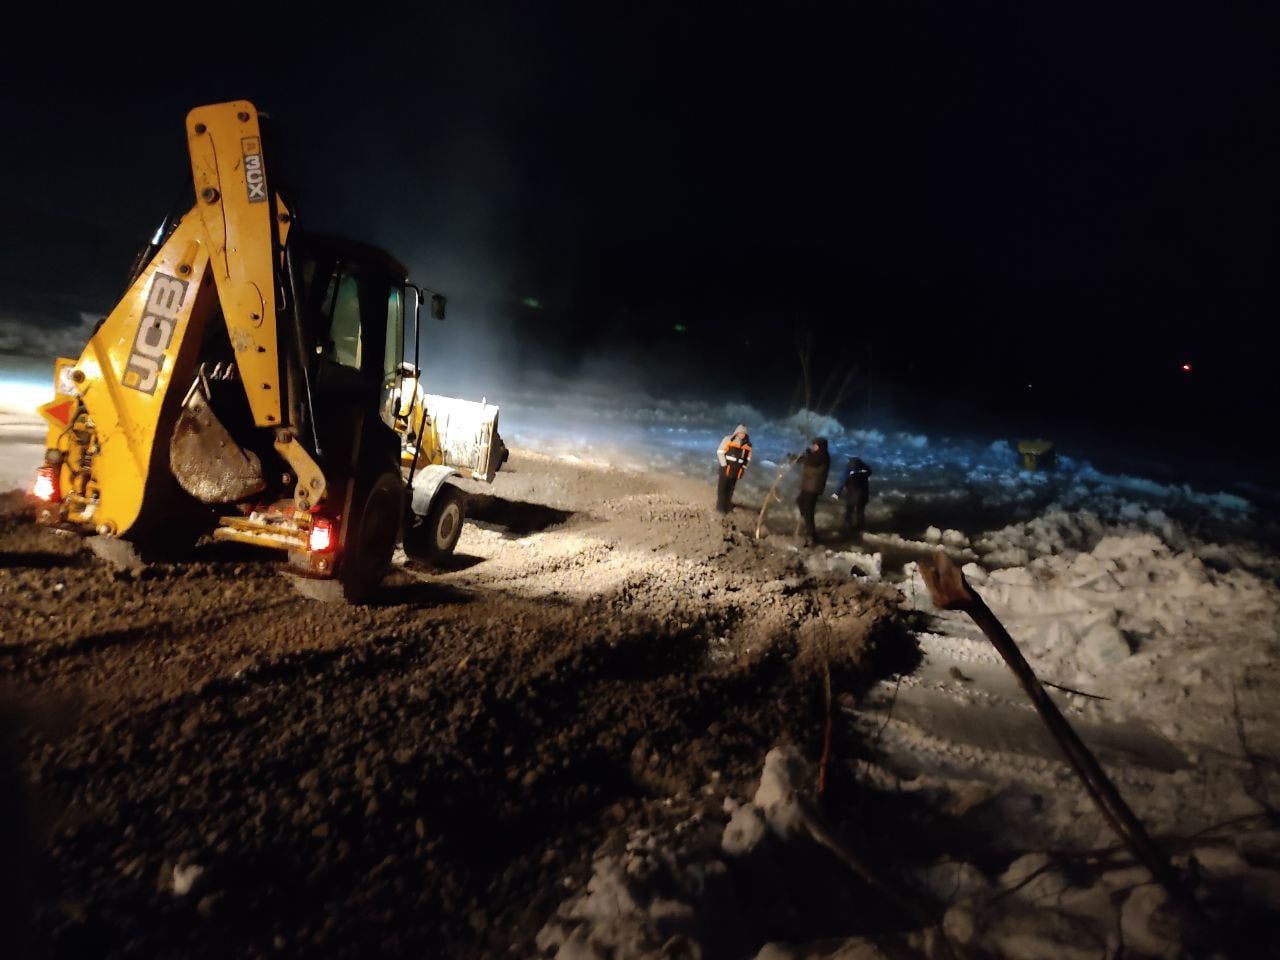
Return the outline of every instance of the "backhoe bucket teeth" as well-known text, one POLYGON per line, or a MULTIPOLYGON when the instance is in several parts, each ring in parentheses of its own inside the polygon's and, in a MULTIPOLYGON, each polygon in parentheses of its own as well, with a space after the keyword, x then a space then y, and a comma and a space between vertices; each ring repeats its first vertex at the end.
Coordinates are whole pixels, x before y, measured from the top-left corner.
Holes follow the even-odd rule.
POLYGON ((236 443, 213 411, 205 392, 206 388, 202 380, 197 379, 184 403, 170 439, 170 464, 172 473, 184 491, 203 503, 212 504, 237 502, 262 491, 265 487, 260 457, 236 443))

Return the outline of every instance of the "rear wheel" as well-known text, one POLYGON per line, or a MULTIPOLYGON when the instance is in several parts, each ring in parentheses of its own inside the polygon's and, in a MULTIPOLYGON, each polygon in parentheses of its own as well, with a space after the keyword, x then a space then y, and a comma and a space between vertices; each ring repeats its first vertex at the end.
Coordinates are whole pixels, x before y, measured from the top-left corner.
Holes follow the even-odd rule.
POLYGON ((442 563, 452 554, 459 540, 465 518, 465 495, 460 489, 448 483, 443 483, 432 500, 425 517, 414 518, 405 539, 405 552, 418 559, 437 564, 442 563))
POLYGON ((327 602, 360 603, 367 599, 377 588, 390 569, 393 554, 400 528, 404 498, 404 485, 398 474, 387 472, 378 477, 371 486, 365 486, 362 497, 359 487, 353 501, 351 515, 346 521, 337 576, 331 579, 293 578, 295 586, 302 595, 327 602))

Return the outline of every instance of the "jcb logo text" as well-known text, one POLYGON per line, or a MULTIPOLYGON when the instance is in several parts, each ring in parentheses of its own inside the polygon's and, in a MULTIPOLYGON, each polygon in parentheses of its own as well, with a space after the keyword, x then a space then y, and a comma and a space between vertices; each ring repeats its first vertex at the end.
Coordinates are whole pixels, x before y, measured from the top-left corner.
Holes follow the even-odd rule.
POLYGON ((166 351, 171 344, 188 286, 188 282, 158 272, 154 278, 141 321, 138 328, 122 381, 124 385, 149 395, 154 393, 166 351))

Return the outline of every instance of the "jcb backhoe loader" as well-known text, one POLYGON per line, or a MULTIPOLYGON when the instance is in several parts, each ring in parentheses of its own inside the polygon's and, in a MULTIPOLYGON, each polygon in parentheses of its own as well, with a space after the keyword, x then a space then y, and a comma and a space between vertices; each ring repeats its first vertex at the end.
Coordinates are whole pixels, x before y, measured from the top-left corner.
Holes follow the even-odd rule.
POLYGON ((267 175, 258 112, 250 102, 240 101, 200 107, 187 114, 186 131, 194 180, 194 207, 176 222, 163 226, 140 256, 124 298, 99 325, 79 359, 59 358, 55 364, 55 399, 40 409, 49 426, 46 456, 32 491, 41 501, 38 522, 92 536, 97 550, 108 554, 161 544, 191 544, 201 535, 288 551, 287 569, 302 592, 325 599, 360 600, 380 582, 402 535, 407 552, 438 559, 452 551, 462 527, 464 497, 447 479, 458 472, 490 481, 504 458, 495 406, 427 395, 418 380, 422 306, 436 319, 444 319, 445 298, 410 281, 404 266, 378 249, 344 239, 305 234, 267 175), (414 361, 404 362, 406 305, 413 299, 414 361))

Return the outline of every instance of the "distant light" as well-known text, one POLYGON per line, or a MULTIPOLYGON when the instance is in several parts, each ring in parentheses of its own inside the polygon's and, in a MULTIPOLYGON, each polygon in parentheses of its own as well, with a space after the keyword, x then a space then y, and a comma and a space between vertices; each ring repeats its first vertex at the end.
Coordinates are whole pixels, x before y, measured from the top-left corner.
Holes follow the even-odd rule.
POLYGON ((541 310, 543 307, 540 301, 536 297, 528 296, 521 301, 522 305, 531 309, 541 310))
POLYGON ((1027 383, 1026 386, 1027 389, 1032 389, 1032 385, 1033 386, 1031 383, 1027 383))
POLYGON ((682 333, 686 332, 686 326, 683 324, 677 323, 673 325, 676 332, 682 333))
POLYGON ((1192 365, 1189 363, 1183 363, 1181 366, 1181 370, 1185 373, 1189 373, 1192 372, 1192 365))

